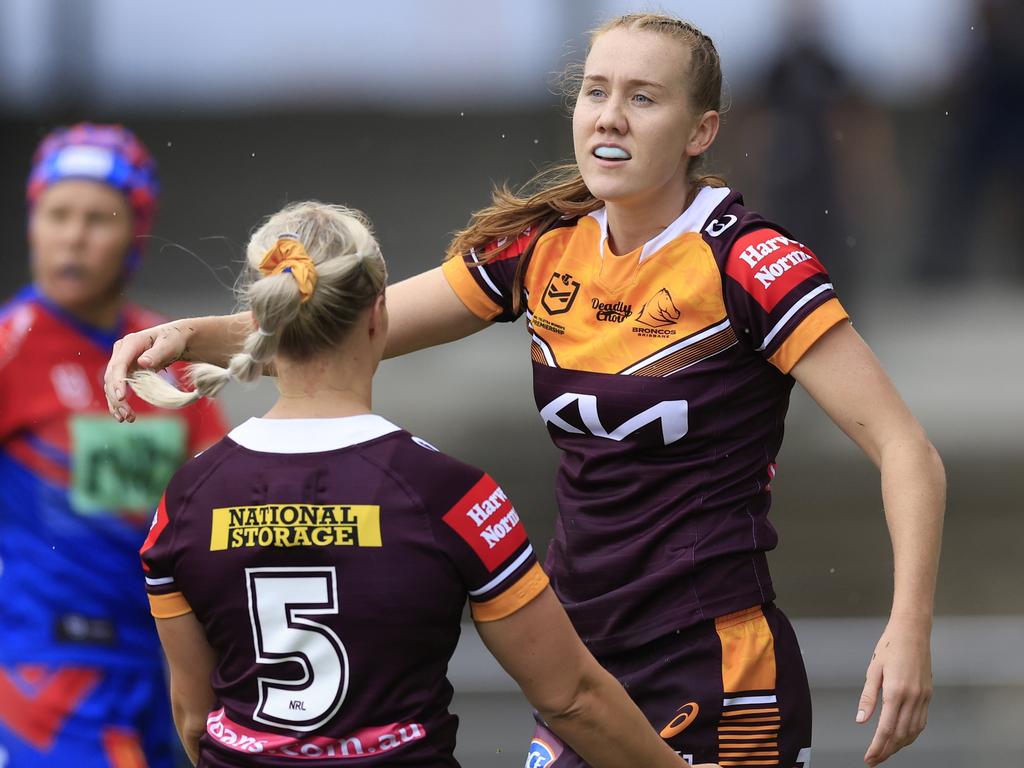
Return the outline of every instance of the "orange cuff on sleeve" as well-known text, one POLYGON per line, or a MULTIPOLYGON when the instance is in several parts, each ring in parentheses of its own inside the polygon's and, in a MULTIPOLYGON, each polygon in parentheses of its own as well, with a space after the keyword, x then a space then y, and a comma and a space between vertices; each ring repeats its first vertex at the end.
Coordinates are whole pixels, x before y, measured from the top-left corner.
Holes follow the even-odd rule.
POLYGON ((788 374, 811 346, 836 324, 843 320, 848 319, 848 315, 837 298, 832 298, 817 308, 800 323, 768 360, 783 373, 788 374))
POLYGON ((149 599, 152 617, 165 619, 172 618, 186 614, 192 611, 190 606, 185 599, 181 592, 176 592, 172 593, 159 595, 148 595, 149 599))
POLYGON ((539 563, 535 563, 515 584, 500 595, 488 601, 476 603, 471 602, 471 611, 473 620, 477 622, 487 622, 502 619, 512 614, 536 598, 549 585, 549 580, 539 563))
POLYGON ((449 284, 458 297, 473 314, 485 321, 490 321, 502 312, 502 308, 485 295, 469 272, 470 267, 466 264, 462 258, 456 257, 447 260, 442 265, 442 271, 449 284))

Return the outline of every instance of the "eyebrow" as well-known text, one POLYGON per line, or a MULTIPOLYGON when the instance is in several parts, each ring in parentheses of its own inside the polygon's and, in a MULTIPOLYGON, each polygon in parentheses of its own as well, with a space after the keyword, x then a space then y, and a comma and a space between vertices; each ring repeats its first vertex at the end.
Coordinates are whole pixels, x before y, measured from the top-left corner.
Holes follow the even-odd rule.
MULTIPOLYGON (((634 86, 647 87, 665 90, 666 86, 658 82, 640 79, 630 79, 626 81, 626 86, 634 86)), ((582 78, 584 83, 590 82, 605 83, 609 82, 608 78, 603 75, 596 74, 586 75, 582 78)))

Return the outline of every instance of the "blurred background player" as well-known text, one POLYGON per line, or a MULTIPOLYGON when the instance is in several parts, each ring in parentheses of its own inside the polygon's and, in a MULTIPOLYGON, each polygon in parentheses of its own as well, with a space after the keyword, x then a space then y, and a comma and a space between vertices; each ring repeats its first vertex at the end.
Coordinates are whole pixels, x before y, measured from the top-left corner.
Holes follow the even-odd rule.
POLYGON ((386 268, 377 243, 361 213, 339 206, 309 202, 293 204, 269 218, 250 238, 244 299, 256 323, 228 368, 194 365, 195 392, 185 395, 152 372, 139 373, 132 384, 146 399, 165 407, 182 407, 202 394, 215 394, 231 377, 253 382, 271 362, 278 375, 280 395, 264 418, 251 418, 176 473, 163 497, 142 554, 153 614, 170 664, 175 719, 189 757, 201 766, 279 766, 315 758, 320 765, 414 765, 423 768, 458 765, 453 756, 457 719, 447 710, 453 690, 446 676, 467 595, 480 636, 557 733, 598 767, 686 765, 654 732, 614 678, 601 668, 576 636, 536 558, 514 505, 489 475, 452 459, 372 412, 372 380, 385 349, 388 321, 385 302, 386 268))
POLYGON ((156 164, 144 145, 123 126, 82 124, 50 132, 36 150, 28 183, 28 235, 33 281, 0 312, 0 595, 0 753, 9 768, 64 765, 78 768, 172 766, 174 745, 158 641, 148 614, 143 580, 138 573, 137 553, 166 480, 184 459, 216 440, 226 429, 216 407, 203 400, 177 415, 160 414, 143 402, 138 429, 110 430, 102 390, 102 373, 114 341, 127 331, 148 327, 159 317, 126 302, 123 295, 153 223, 159 191, 156 164))

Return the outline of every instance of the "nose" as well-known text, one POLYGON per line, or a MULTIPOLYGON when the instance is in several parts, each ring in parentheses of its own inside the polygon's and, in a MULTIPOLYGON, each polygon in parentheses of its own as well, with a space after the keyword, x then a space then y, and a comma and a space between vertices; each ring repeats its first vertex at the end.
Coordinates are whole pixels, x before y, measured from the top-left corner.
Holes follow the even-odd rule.
POLYGON ((80 250, 84 245, 86 241, 89 229, 89 223, 86 217, 82 216, 69 216, 62 226, 62 233, 65 244, 74 250, 80 250))
POLYGON ((611 132, 623 135, 629 130, 624 105, 619 98, 610 97, 602 104, 597 118, 596 127, 599 132, 611 132))

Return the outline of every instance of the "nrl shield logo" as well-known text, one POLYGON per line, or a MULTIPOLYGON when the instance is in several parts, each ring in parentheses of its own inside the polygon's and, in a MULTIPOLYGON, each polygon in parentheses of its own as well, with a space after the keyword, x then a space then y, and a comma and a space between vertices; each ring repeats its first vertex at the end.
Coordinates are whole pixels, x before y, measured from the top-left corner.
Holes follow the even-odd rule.
POLYGON ((544 291, 541 302, 544 309, 551 315, 561 314, 569 311, 577 295, 580 285, 579 281, 574 281, 571 275, 554 272, 544 291))

